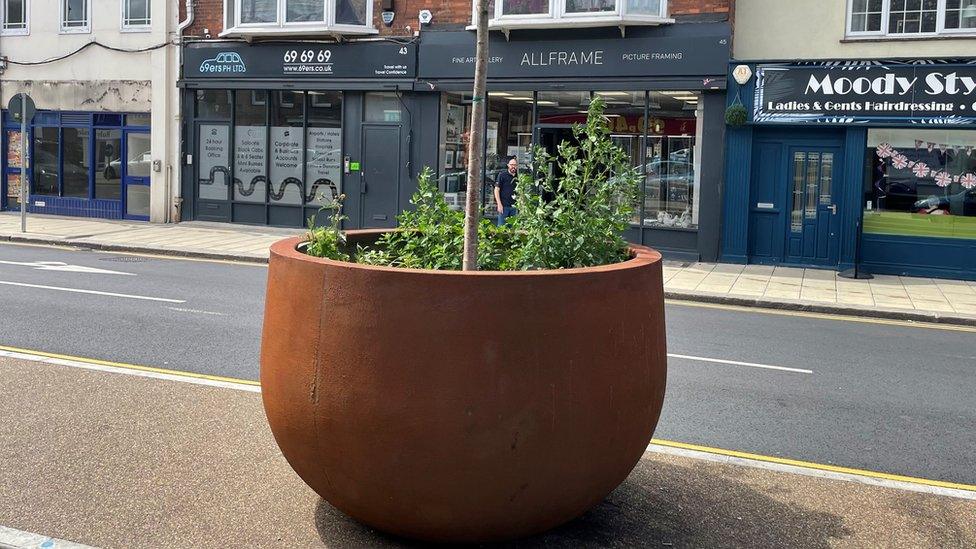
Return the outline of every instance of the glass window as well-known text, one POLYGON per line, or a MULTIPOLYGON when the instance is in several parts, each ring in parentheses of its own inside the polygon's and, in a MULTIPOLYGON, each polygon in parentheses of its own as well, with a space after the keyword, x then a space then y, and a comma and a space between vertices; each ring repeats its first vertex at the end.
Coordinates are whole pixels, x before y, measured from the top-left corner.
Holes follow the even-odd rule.
POLYGON ((236 92, 234 139, 234 183, 233 200, 264 203, 266 199, 268 146, 267 135, 267 91, 242 90, 236 92))
POLYGON ((945 29, 976 29, 976 1, 972 0, 946 0, 945 25, 945 29))
POLYGON ((197 154, 199 195, 200 199, 227 200, 228 196, 227 189, 230 175, 229 168, 230 145, 229 138, 229 126, 224 124, 200 124, 199 128, 197 154))
POLYGON ((299 205, 303 203, 304 184, 302 179, 305 158, 304 126, 304 108, 305 92, 277 91, 271 93, 270 164, 270 178, 269 195, 272 203, 299 205))
POLYGON ((616 12, 616 0, 566 0, 566 13, 583 13, 616 12))
POLYGON ((396 92, 370 92, 365 94, 365 122, 400 122, 402 119, 402 105, 396 92))
POLYGON ((664 16, 663 9, 663 0, 627 0, 626 9, 628 13, 637 15, 656 16, 664 16))
POLYGON ((59 127, 35 127, 33 131, 32 182, 32 194, 58 196, 59 183, 59 156, 60 144, 59 127))
POLYGON ((77 30, 82 31, 87 30, 89 26, 88 0, 61 0, 61 6, 62 14, 61 27, 63 31, 77 30))
POLYGON ((62 129, 62 163, 63 197, 88 198, 89 194, 89 132, 88 128, 75 128, 67 127, 62 129))
MULTIPOLYGON (((645 96, 645 91, 601 91, 593 93, 605 101, 605 113, 611 132, 611 140, 627 154, 630 166, 643 170, 641 163, 641 151, 643 146, 645 96)), ((641 216, 641 204, 637 202, 632 220, 633 224, 640 224, 641 216)), ((585 121, 586 112, 580 113, 581 121, 585 121)))
POLYGON ((245 24, 264 23, 273 23, 277 22, 277 0, 239 0, 240 4, 240 21, 245 24))
POLYGON ((21 181, 21 175, 18 173, 7 173, 7 203, 10 208, 19 207, 20 203, 21 181))
POLYGON ((324 4, 323 0, 286 0, 286 16, 285 20, 288 22, 320 22, 324 21, 324 4))
POLYGON ((936 29, 938 5, 938 0, 891 0, 891 4, 889 16, 888 33, 893 34, 934 33, 936 29))
POLYGON ((307 203, 315 205, 329 204, 341 191, 342 149, 341 145, 342 133, 342 92, 308 92, 308 120, 306 134, 307 159, 306 161, 307 203))
POLYGON ((121 199, 121 130, 115 129, 95 129, 95 199, 121 199))
MULTIPOLYGON (((493 217, 497 215, 493 186, 498 177, 508 170, 507 164, 512 158, 516 159, 520 171, 528 172, 530 168, 532 134, 533 92, 499 92, 489 92, 488 105, 488 117, 486 129, 485 144, 486 155, 485 160, 485 187, 483 197, 484 215, 493 217)), ((463 209, 463 199, 456 204, 458 209, 463 209)))
POLYGON ((149 127, 151 124, 151 115, 147 113, 148 114, 131 114, 125 115, 125 124, 128 126, 140 126, 149 127))
POLYGON ((126 186, 126 214, 130 216, 137 216, 148 217, 150 208, 150 185, 145 185, 131 184, 126 186))
POLYGON ((367 15, 367 0, 336 0, 336 23, 350 25, 366 26, 370 24, 367 15))
POLYGON ((549 0, 503 0, 501 8, 501 15, 526 15, 543 14, 548 15, 550 12, 549 0))
POLYGON ((150 0, 122 0, 123 4, 123 27, 144 27, 151 25, 151 4, 150 0))
POLYGON ((678 91, 650 92, 649 99, 650 119, 646 122, 648 138, 645 148, 644 161, 644 226, 686 228, 696 228, 698 224, 699 153, 701 124, 700 94, 696 92, 678 91))
POLYGON ((869 234, 882 234, 925 237, 958 238, 976 239, 976 130, 960 130, 870 129, 868 133, 868 146, 864 190, 863 232, 869 234))
POLYGON ((27 0, 3 0, 2 12, 1 12, 3 23, 2 29, 14 31, 27 29, 27 0))
POLYGON ((152 163, 151 154, 151 143, 150 134, 146 133, 127 133, 126 138, 126 176, 131 177, 150 177, 152 163))
POLYGON ((853 0, 850 27, 850 32, 879 32, 881 29, 883 10, 882 0, 853 0))
POLYGON ((231 104, 231 92, 226 90, 198 90, 196 93, 196 108, 197 118, 217 120, 230 120, 231 104))
MULTIPOLYGON (((466 167, 468 156, 470 133, 470 108, 471 100, 470 95, 464 95, 452 93, 441 93, 441 102, 440 154, 442 159, 441 164, 441 186, 449 196, 449 200, 459 200, 459 204, 463 206, 466 189, 466 167)), ((531 101, 531 91, 528 95, 531 101)))

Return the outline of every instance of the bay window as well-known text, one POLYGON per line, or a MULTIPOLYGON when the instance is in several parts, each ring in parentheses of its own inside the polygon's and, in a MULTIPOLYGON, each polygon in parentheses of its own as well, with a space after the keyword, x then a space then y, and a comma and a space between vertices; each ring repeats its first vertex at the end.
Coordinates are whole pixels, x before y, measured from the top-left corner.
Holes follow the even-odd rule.
POLYGON ((976 0, 848 0, 847 21, 847 36, 852 38, 865 37, 903 37, 948 35, 971 32, 976 32, 976 0))
POLYGON ((28 22, 29 4, 28 0, 0 0, 0 22, 2 22, 2 27, 0 27, 0 34, 7 35, 24 35, 28 34, 29 25, 28 22))
POLYGON ((656 24, 670 22, 667 18, 667 0, 489 0, 489 27, 506 31, 513 28, 540 28, 566 26, 572 27, 635 24, 656 24))
POLYGON ((372 0, 224 0, 227 29, 221 35, 276 34, 372 34, 377 32, 372 25, 372 0))

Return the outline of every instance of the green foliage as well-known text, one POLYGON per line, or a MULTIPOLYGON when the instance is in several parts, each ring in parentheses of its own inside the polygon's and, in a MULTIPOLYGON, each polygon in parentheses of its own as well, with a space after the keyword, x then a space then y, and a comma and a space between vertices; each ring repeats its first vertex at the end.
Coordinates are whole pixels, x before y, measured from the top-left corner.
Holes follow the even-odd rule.
MULTIPOLYGON (((627 244, 621 235, 630 223, 639 194, 640 175, 624 151, 612 142, 602 100, 596 97, 591 104, 586 124, 573 126, 574 142, 561 143, 554 157, 539 148, 534 151, 537 173, 535 178, 524 173, 516 184, 516 206, 519 213, 501 228, 490 220, 480 219, 478 261, 480 270, 521 270, 583 267, 619 262, 628 258, 627 244)), ((431 169, 425 168, 419 177, 418 189, 411 199, 414 208, 397 215, 399 230, 385 233, 373 247, 357 249, 355 261, 365 264, 424 269, 460 270, 462 265, 464 214, 449 207, 433 179, 431 169)), ((349 258, 343 252, 345 241, 339 229, 342 205, 340 201, 328 207, 336 209, 328 227, 314 228, 310 223, 308 254, 336 259, 349 258)))
POLYGON ((748 114, 746 108, 740 103, 734 103, 727 108, 725 115, 726 122, 728 126, 736 127, 744 125, 747 121, 748 114))
POLYGON ((335 197, 331 203, 323 206, 319 209, 319 214, 325 213, 329 215, 329 222, 327 226, 315 227, 315 216, 308 218, 308 231, 304 237, 307 244, 305 251, 312 256, 345 261, 350 261, 350 256, 343 251, 346 244, 345 236, 340 229, 341 222, 348 218, 342 212, 342 204, 345 198, 345 194, 335 197))
POLYGON ((537 179, 524 174, 517 183, 517 207, 519 214, 514 220, 520 239, 513 261, 520 269, 567 268, 591 266, 624 261, 628 256, 627 244, 621 233, 629 226, 639 194, 640 173, 631 164, 627 154, 611 141, 609 127, 603 114, 604 104, 598 96, 591 104, 586 124, 573 127, 574 143, 567 141, 560 144, 554 158, 538 147, 535 151, 537 179))

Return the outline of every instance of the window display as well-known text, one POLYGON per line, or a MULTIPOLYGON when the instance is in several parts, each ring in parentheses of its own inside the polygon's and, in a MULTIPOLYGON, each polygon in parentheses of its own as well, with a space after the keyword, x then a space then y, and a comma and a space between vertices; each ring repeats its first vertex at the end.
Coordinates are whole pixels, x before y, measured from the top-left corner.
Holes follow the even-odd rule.
POLYGON ((957 130, 872 129, 868 131, 863 222, 863 233, 946 238, 976 238, 976 131, 957 130))
POLYGON ((307 152, 306 174, 307 200, 308 204, 321 205, 331 203, 340 192, 342 160, 341 129, 342 97, 340 92, 309 92, 308 118, 306 134, 307 152))
POLYGON ((696 152, 699 141, 696 136, 700 129, 699 95, 694 92, 670 92, 651 92, 649 96, 649 110, 650 116, 647 129, 648 137, 645 149, 644 180, 644 227, 697 228, 697 222, 698 156, 696 152))
POLYGON ((267 91, 255 91, 241 90, 236 92, 235 100, 234 139, 234 182, 233 199, 239 201, 264 203, 266 199, 268 147, 267 142, 267 91))
POLYGON ((304 121, 304 100, 305 96, 304 92, 278 91, 272 93, 270 141, 270 178, 269 195, 272 203, 299 205, 303 203, 303 177, 305 138, 302 128, 304 121))
POLYGON ((58 127, 35 127, 33 131, 34 143, 33 147, 31 191, 33 195, 45 195, 58 196, 59 192, 59 165, 60 133, 58 127))

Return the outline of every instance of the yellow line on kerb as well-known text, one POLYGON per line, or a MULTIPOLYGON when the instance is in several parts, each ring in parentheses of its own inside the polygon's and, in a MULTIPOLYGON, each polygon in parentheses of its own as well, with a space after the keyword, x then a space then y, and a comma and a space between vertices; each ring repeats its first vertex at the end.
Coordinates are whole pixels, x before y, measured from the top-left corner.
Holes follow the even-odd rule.
POLYGON ((96 365, 163 374, 200 379, 256 386, 260 386, 260 382, 243 379, 166 369, 95 359, 40 351, 0 345, 0 350, 49 358, 74 361, 96 365))
POLYGON ((737 451, 652 438, 651 443, 662 446, 695 451, 757 461, 839 473, 921 485, 976 492, 976 485, 972 485, 920 478, 873 471, 818 463, 737 451))

